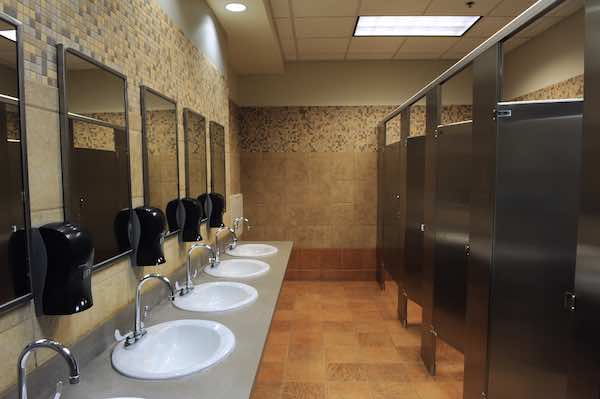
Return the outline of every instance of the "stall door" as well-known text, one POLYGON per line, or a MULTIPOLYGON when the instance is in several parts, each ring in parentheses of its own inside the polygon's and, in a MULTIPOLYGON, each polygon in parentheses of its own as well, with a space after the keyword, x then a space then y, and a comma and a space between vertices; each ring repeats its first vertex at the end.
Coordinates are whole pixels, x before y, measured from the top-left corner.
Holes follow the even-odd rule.
POLYGON ((406 218, 404 268, 404 287, 408 295, 409 299, 419 304, 422 303, 422 290, 423 260, 424 247, 422 226, 424 221, 424 189, 425 167, 425 136, 412 137, 407 140, 406 159, 406 202, 406 218))
POLYGON ((403 194, 402 190, 403 184, 402 171, 400 159, 401 142, 393 143, 384 147, 383 184, 382 192, 383 194, 383 252, 385 268, 395 281, 401 284, 402 252, 403 251, 401 238, 404 218, 400 211, 400 206, 403 194))
POLYGON ((498 123, 495 230, 490 313, 489 358, 489 385, 488 398, 493 399, 564 399, 566 394, 568 360, 571 340, 572 313, 565 296, 573 289, 579 197, 582 127, 582 101, 571 102, 509 103, 498 106, 498 123))
POLYGON ((471 188, 472 146, 472 122, 467 122, 439 127, 436 142, 437 170, 436 175, 435 233, 434 286, 434 303, 433 324, 438 335, 449 344, 462 351, 464 337, 466 310, 466 293, 468 260, 466 248, 469 242, 469 215, 471 188))

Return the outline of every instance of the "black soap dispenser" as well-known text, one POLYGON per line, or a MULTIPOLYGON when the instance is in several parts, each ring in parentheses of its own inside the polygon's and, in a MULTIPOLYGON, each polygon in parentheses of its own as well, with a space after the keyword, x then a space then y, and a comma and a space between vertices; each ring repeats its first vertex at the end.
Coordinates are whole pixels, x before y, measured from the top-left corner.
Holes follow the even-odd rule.
POLYGON ((165 215, 160 209, 156 208, 143 206, 135 209, 135 213, 139 222, 139 231, 137 235, 137 244, 134 248, 134 255, 136 266, 155 266, 166 262, 164 254, 163 246, 166 234, 166 219, 165 215))
POLYGON ((183 207, 185 216, 182 231, 182 242, 195 242, 200 241, 203 239, 200 232, 200 224, 205 217, 205 213, 201 204, 198 200, 191 198, 185 198, 181 200, 183 207))
POLYGON ((89 309, 93 304, 91 285, 91 280, 94 252, 91 238, 88 232, 76 224, 66 222, 48 224, 32 231, 32 277, 36 299, 36 309, 38 314, 55 315, 69 315, 89 309))
POLYGON ((218 193, 206 193, 199 196, 199 200, 206 211, 206 216, 209 220, 209 227, 219 227, 223 226, 223 216, 225 209, 225 200, 224 196, 218 193))

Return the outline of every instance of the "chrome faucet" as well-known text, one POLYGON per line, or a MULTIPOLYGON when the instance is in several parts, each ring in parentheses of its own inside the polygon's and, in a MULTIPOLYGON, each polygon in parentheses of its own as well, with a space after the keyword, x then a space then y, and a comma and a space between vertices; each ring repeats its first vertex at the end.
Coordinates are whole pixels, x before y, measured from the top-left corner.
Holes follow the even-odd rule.
POLYGON ((169 293, 169 300, 173 301, 175 297, 175 293, 172 285, 169 279, 159 274, 148 274, 142 278, 138 284, 136 291, 135 310, 134 330, 123 337, 120 334, 118 330, 114 333, 118 341, 124 339, 126 347, 133 345, 145 336, 146 331, 143 325, 141 308, 142 302, 142 289, 144 284, 149 280, 156 279, 163 282, 168 287, 169 293))
POLYGON ((217 264, 220 260, 220 253, 221 247, 219 241, 219 233, 222 231, 226 230, 231 234, 231 238, 228 244, 229 249, 234 249, 237 245, 238 240, 237 235, 234 229, 233 228, 222 225, 223 226, 219 227, 215 234, 215 244, 216 248, 217 264))
POLYGON ((188 251, 188 255, 186 273, 186 280, 185 285, 181 288, 177 290, 179 295, 182 296, 189 294, 194 288, 192 277, 192 255, 195 250, 201 248, 208 250, 211 254, 209 258, 209 264, 211 268, 215 266, 215 259, 216 257, 215 252, 211 246, 207 244, 201 243, 195 243, 188 251))
MULTIPOLYGON (((28 344, 21 353, 18 359, 18 377, 19 399, 27 399, 26 374, 26 363, 29 356, 33 351, 39 348, 45 348, 53 350, 63 357, 69 368, 69 384, 78 384, 80 380, 80 376, 78 364, 74 356, 68 348, 58 342, 46 339, 40 339, 28 344)), ((56 399, 60 397, 62 388, 62 383, 60 380, 57 384, 57 390, 54 398, 56 399)))
POLYGON ((248 219, 244 217, 238 217, 233 220, 234 231, 238 231, 241 225, 243 227, 244 222, 246 225, 248 230, 252 229, 250 223, 248 219))

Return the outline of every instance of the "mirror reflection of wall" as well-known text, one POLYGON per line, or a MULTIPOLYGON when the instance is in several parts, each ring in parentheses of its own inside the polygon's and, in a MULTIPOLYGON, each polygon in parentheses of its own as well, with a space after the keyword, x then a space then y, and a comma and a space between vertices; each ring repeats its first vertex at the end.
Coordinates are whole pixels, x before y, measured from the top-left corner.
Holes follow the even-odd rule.
POLYGON ((206 119, 200 114, 185 108, 184 113, 185 147, 186 159, 186 197, 196 199, 201 195, 206 193, 208 189, 207 174, 206 122, 206 119))
POLYGON ((21 109, 19 83, 19 69, 21 65, 18 55, 18 46, 19 34, 16 26, 4 20, 0 20, 0 163, 1 167, 0 172, 0 309, 6 308, 28 299, 30 292, 30 286, 26 253, 26 236, 25 232, 28 224, 28 209, 25 202, 26 195, 21 192, 27 193, 25 169, 22 162, 25 149, 22 145, 22 138, 21 109))
POLYGON ((65 220, 80 225, 90 233, 95 250, 94 264, 99 265, 130 250, 116 239, 115 222, 120 211, 131 207, 129 159, 126 108, 126 77, 76 51, 59 46, 59 82, 61 97, 61 128, 63 192, 65 220))
POLYGON ((141 87, 141 94, 144 173, 144 201, 146 206, 158 208, 165 212, 169 202, 179 198, 178 153, 177 122, 177 113, 176 102, 146 87, 141 87))
POLYGON ((209 132, 210 138, 211 164, 211 192, 221 194, 225 199, 227 198, 226 187, 225 154, 225 130, 223 126, 215 122, 210 122, 209 132))

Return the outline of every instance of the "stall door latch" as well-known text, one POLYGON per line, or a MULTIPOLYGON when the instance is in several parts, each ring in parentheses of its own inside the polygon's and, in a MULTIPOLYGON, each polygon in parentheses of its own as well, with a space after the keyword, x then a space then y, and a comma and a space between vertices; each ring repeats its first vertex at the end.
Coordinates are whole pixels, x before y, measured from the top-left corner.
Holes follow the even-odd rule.
POLYGON ((494 120, 502 118, 508 118, 512 117, 512 110, 508 109, 495 109, 494 116, 494 120))
POLYGON ((564 308, 569 311, 571 312, 575 312, 576 310, 576 295, 575 293, 571 291, 567 291, 564 295, 564 308))

